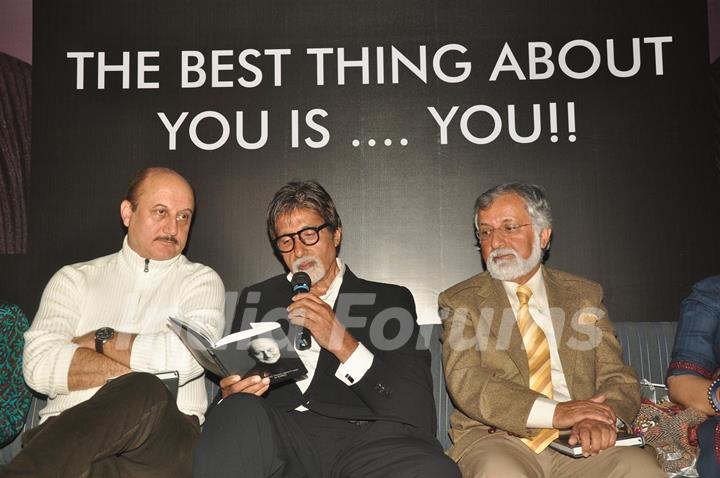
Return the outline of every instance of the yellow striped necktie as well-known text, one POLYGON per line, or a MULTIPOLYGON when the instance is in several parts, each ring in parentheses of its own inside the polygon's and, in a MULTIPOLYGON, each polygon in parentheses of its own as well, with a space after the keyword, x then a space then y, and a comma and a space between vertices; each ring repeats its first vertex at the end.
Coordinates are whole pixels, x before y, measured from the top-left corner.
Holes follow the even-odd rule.
MULTIPOLYGON (((517 322, 528 357, 529 371, 529 384, 531 389, 544 395, 549 398, 553 398, 549 344, 545 334, 532 317, 529 311, 529 300, 533 291, 525 285, 520 285, 517 290, 517 294, 520 304, 517 315, 517 322)), ((542 452, 559 434, 558 430, 552 429, 539 429, 539 433, 532 438, 523 438, 522 441, 532 450, 536 453, 542 452)))

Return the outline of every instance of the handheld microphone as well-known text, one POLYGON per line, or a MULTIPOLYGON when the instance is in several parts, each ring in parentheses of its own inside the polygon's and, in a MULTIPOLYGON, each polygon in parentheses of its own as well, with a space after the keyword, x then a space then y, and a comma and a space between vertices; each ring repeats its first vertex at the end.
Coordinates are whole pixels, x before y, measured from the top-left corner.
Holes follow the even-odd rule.
MULTIPOLYGON (((310 291, 312 282, 310 276, 304 272, 298 272, 293 274, 291 281, 291 284, 293 295, 296 295, 300 293, 306 293, 310 291)), ((307 350, 311 345, 311 333, 307 328, 301 327, 296 337, 295 344, 296 349, 301 350, 307 350)))

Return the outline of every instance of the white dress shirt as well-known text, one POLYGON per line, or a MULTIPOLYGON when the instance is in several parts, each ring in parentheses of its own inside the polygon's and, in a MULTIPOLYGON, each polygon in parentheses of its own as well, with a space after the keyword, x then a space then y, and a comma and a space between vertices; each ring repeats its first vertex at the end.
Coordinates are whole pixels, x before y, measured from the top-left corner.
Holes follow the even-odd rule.
MULTIPOLYGON (((336 377, 348 386, 359 381, 373 364, 374 356, 361 342, 345 363, 341 363, 335 373, 336 377)), ((312 381, 317 365, 321 348, 315 339, 311 335, 311 346, 305 350, 296 350, 307 370, 307 376, 296 380, 296 384, 304 394, 312 381)), ((346 268, 341 258, 336 258, 339 272, 324 295, 320 297, 329 307, 333 308, 338 296, 346 268)), ((304 412, 308 409, 301 405, 295 409, 304 412)), ((292 279, 292 273, 287 275, 288 281, 292 279)))

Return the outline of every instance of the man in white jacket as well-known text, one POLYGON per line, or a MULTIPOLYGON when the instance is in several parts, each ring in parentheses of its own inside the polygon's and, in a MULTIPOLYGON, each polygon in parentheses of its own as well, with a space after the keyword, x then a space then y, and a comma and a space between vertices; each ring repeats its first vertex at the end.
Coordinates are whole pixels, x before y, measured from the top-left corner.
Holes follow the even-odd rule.
POLYGON ((128 233, 119 252, 87 262, 65 266, 53 276, 44 291, 39 310, 25 338, 24 373, 27 385, 48 397, 47 406, 40 412, 41 424, 23 435, 23 450, 2 472, 2 476, 65 477, 97 476, 105 478, 138 476, 171 477, 190 476, 192 451, 207 404, 202 368, 166 325, 168 316, 179 317, 214 339, 220 337, 224 324, 224 287, 218 275, 209 267, 189 261, 183 255, 194 210, 194 194, 188 182, 178 173, 166 168, 150 168, 140 171, 132 181, 119 210, 128 233), (180 373, 177 401, 153 373, 172 370, 180 373))

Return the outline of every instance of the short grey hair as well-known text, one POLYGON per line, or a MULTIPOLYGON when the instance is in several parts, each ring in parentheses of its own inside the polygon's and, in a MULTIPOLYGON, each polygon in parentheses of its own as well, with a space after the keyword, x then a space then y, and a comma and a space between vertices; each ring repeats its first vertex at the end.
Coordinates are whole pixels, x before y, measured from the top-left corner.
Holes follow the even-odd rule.
POLYGON ((300 181, 296 180, 286 184, 276 192, 268 207, 267 214, 267 232, 272 240, 276 237, 275 225, 281 216, 299 209, 309 209, 320 215, 333 233, 342 227, 342 223, 333 201, 329 194, 317 181, 311 180, 300 181))
POLYGON ((506 194, 516 194, 524 201, 525 207, 531 218, 534 228, 539 229, 550 228, 552 224, 552 216, 550 204, 544 192, 539 186, 531 184, 516 182, 511 183, 505 183, 494 187, 484 192, 476 199, 474 211, 474 223, 476 231, 479 230, 478 217, 479 212, 488 208, 499 197, 506 194))

